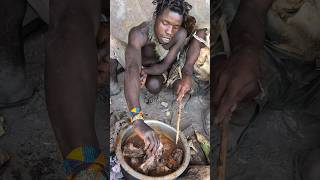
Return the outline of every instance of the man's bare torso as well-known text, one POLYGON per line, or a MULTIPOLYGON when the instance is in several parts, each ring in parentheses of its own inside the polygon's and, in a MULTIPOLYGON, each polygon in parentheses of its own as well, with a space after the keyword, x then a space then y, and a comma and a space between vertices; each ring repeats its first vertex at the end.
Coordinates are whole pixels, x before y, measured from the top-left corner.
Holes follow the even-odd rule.
MULTIPOLYGON (((142 61, 142 65, 145 66, 149 66, 158 62, 159 62, 159 57, 156 53, 155 48, 156 45, 153 41, 152 43, 148 37, 149 29, 148 22, 144 22, 139 25, 135 27, 138 31, 142 33, 147 39, 146 43, 145 44, 142 48, 141 51, 142 61)), ((177 41, 177 35, 182 32, 180 31, 178 31, 174 37, 173 37, 169 43, 165 44, 162 45, 163 48, 170 51, 170 48, 175 45, 175 44, 177 41)))

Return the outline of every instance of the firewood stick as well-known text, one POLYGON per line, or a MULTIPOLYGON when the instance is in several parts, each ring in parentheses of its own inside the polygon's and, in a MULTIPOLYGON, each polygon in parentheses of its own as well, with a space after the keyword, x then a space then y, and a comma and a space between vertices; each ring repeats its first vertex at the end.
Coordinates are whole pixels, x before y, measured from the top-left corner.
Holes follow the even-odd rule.
MULTIPOLYGON (((219 158, 217 164, 217 179, 220 180, 225 180, 226 176, 226 161, 228 145, 229 133, 229 122, 231 118, 231 112, 236 108, 236 104, 235 106, 231 108, 230 114, 224 119, 223 120, 221 130, 221 141, 219 158)), ((229 37, 228 37, 226 25, 225 20, 226 16, 222 16, 219 20, 219 24, 221 36, 223 43, 225 53, 226 51, 227 58, 229 58, 231 54, 229 37)))
POLYGON ((228 116, 227 118, 223 120, 222 125, 221 132, 221 143, 220 148, 219 159, 217 163, 217 174, 218 180, 225 180, 226 174, 226 161, 228 145, 229 133, 229 122, 231 118, 231 116, 228 116))
POLYGON ((176 145, 177 143, 179 138, 180 124, 181 119, 182 105, 181 100, 179 100, 178 103, 178 107, 177 122, 177 127, 176 132, 177 130, 176 137, 176 145))

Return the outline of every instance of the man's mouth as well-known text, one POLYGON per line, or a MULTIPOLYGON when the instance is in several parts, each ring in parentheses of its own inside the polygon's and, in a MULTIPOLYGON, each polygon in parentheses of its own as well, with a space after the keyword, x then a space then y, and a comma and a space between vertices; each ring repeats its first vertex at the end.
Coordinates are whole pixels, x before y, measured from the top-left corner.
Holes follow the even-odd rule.
POLYGON ((165 37, 163 37, 161 38, 164 43, 166 43, 170 42, 171 38, 165 37))

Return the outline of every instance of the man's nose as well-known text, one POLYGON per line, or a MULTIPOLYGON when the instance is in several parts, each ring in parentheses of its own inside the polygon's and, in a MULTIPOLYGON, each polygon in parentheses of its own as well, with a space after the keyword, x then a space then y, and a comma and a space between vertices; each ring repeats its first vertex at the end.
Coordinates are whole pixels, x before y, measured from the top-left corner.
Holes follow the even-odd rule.
POLYGON ((173 27, 172 26, 168 26, 166 30, 166 34, 171 36, 173 33, 173 27))

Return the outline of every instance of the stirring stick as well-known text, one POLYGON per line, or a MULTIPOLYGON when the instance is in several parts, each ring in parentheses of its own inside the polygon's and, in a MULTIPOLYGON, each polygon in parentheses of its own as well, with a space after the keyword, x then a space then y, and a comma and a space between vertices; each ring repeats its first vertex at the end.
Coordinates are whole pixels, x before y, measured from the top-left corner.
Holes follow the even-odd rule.
POLYGON ((180 127, 181 116, 182 108, 182 104, 180 99, 178 102, 178 107, 177 122, 177 127, 176 132, 177 130, 176 137, 176 144, 177 144, 179 136, 180 129, 179 131, 180 127))

